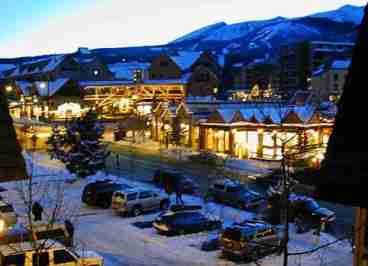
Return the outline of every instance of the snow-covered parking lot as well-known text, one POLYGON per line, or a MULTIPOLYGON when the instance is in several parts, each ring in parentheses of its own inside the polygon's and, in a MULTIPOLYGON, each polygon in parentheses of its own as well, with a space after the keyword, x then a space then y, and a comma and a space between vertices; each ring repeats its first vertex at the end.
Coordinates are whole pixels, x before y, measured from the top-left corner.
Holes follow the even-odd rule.
MULTIPOLYGON (((88 207, 80 203, 81 192, 85 184, 93 180, 104 178, 117 179, 121 182, 131 185, 157 189, 149 184, 129 180, 125 178, 105 175, 101 173, 86 180, 79 180, 72 184, 64 183, 66 204, 77 215, 76 224, 76 243, 82 247, 98 251, 105 259, 106 265, 110 266, 123 265, 141 266, 146 265, 186 265, 240 265, 220 258, 220 251, 205 252, 199 249, 202 242, 216 236, 217 231, 172 237, 158 235, 153 227, 140 228, 134 225, 137 222, 150 222, 156 217, 158 213, 150 213, 137 217, 121 217, 114 215, 112 211, 88 207)), ((345 240, 313 253, 295 256, 290 256, 290 265, 328 265, 345 266, 352 265, 351 243, 345 240)), ((184 201, 188 203, 203 204, 205 210, 222 218, 225 224, 252 218, 255 214, 212 203, 204 204, 201 198, 193 196, 184 196, 184 201)), ((294 233, 294 228, 291 224, 291 237, 289 247, 289 252, 298 252, 312 249, 318 246, 334 241, 334 237, 324 233, 319 237, 314 235, 310 232, 301 235, 294 233)), ((70 177, 66 170, 59 164, 45 160, 32 167, 36 182, 62 182, 70 177)), ((19 186, 19 182, 2 184, 9 190, 2 193, 9 201, 13 202, 18 212, 24 213, 24 208, 15 189, 19 186)), ((267 266, 282 265, 282 256, 272 255, 257 262, 258 265, 267 266)), ((253 263, 248 265, 257 265, 253 263)))

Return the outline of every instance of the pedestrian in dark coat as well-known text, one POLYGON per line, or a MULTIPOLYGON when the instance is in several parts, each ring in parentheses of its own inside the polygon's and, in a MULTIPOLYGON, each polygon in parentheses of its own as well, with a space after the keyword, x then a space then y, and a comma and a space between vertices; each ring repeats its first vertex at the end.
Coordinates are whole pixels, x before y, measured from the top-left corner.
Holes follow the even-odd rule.
POLYGON ((184 202, 182 198, 183 191, 183 187, 182 180, 180 177, 177 177, 174 183, 174 187, 176 195, 176 204, 180 205, 184 205, 184 202))
POLYGON ((74 245, 73 244, 74 234, 74 227, 73 223, 69 220, 65 220, 65 226, 70 238, 70 246, 74 245))
POLYGON ((32 208, 32 213, 34 217, 34 221, 41 221, 42 219, 43 208, 39 202, 37 201, 33 203, 32 208))

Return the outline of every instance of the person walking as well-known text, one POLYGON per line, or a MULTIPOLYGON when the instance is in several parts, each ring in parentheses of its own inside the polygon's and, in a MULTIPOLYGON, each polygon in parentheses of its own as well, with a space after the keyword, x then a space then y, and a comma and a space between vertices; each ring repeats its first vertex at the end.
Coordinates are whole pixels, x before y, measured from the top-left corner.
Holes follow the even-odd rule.
POLYGON ((73 223, 69 220, 68 219, 64 221, 65 225, 67 231, 69 235, 69 242, 70 240, 69 245, 72 246, 73 246, 74 234, 74 229, 75 231, 73 223))
POLYGON ((39 202, 37 201, 35 201, 32 206, 32 213, 34 217, 34 221, 41 221, 42 219, 43 208, 39 202))

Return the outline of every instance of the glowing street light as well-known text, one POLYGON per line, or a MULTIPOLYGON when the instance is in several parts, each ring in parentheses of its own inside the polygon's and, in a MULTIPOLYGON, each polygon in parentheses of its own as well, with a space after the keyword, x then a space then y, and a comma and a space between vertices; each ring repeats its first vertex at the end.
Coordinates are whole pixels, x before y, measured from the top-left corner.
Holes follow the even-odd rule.
POLYGON ((5 87, 6 92, 9 93, 13 90, 13 87, 10 85, 9 85, 5 87))
POLYGON ((39 86, 41 89, 45 89, 46 87, 46 82, 41 82, 39 86))

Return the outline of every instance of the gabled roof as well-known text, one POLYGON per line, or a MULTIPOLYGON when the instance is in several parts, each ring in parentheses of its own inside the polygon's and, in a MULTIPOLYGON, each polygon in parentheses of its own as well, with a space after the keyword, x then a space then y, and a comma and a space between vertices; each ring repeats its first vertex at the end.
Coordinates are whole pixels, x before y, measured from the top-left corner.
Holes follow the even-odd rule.
POLYGON ((3 72, 6 72, 10 70, 15 68, 15 65, 13 64, 4 64, 0 63, 0 79, 4 77, 5 77, 5 73, 3 72))
POLYGON ((170 56, 171 60, 172 60, 179 66, 182 71, 185 71, 189 69, 198 59, 202 53, 200 52, 193 52, 183 51, 179 51, 177 56, 170 56))
POLYGON ((28 96, 32 95, 31 94, 31 89, 34 88, 36 89, 39 96, 51 96, 53 95, 63 87, 70 79, 66 78, 61 78, 53 81, 47 82, 39 81, 35 82, 21 81, 17 81, 15 82, 17 87, 21 90, 23 95, 28 96))
POLYGON ((116 79, 133 80, 135 71, 138 70, 148 70, 150 63, 133 61, 135 62, 120 63, 110 64, 109 63, 108 67, 110 71, 114 73, 116 79))
POLYGON ((283 107, 273 106, 259 106, 257 107, 251 106, 247 107, 239 108, 220 108, 215 111, 225 123, 247 122, 258 123, 276 124, 287 123, 306 123, 310 122, 314 117, 315 119, 316 109, 311 106, 287 106, 283 107))
POLYGON ((219 109, 217 110, 218 112, 221 116, 225 123, 230 123, 232 121, 235 114, 236 110, 230 109, 219 109))
POLYGON ((12 77, 24 75, 43 73, 52 71, 65 59, 65 55, 52 55, 54 56, 49 56, 38 59, 33 60, 24 62, 22 64, 18 64, 16 67, 7 77, 12 77))
POLYGON ((50 82, 35 82, 39 96, 51 96, 53 95, 63 87, 70 79, 68 78, 60 78, 50 82))
POLYGON ((96 56, 87 55, 89 56, 78 55, 80 56, 75 56, 74 55, 73 60, 76 62, 80 64, 87 64, 92 62, 98 59, 97 58, 96 56))

